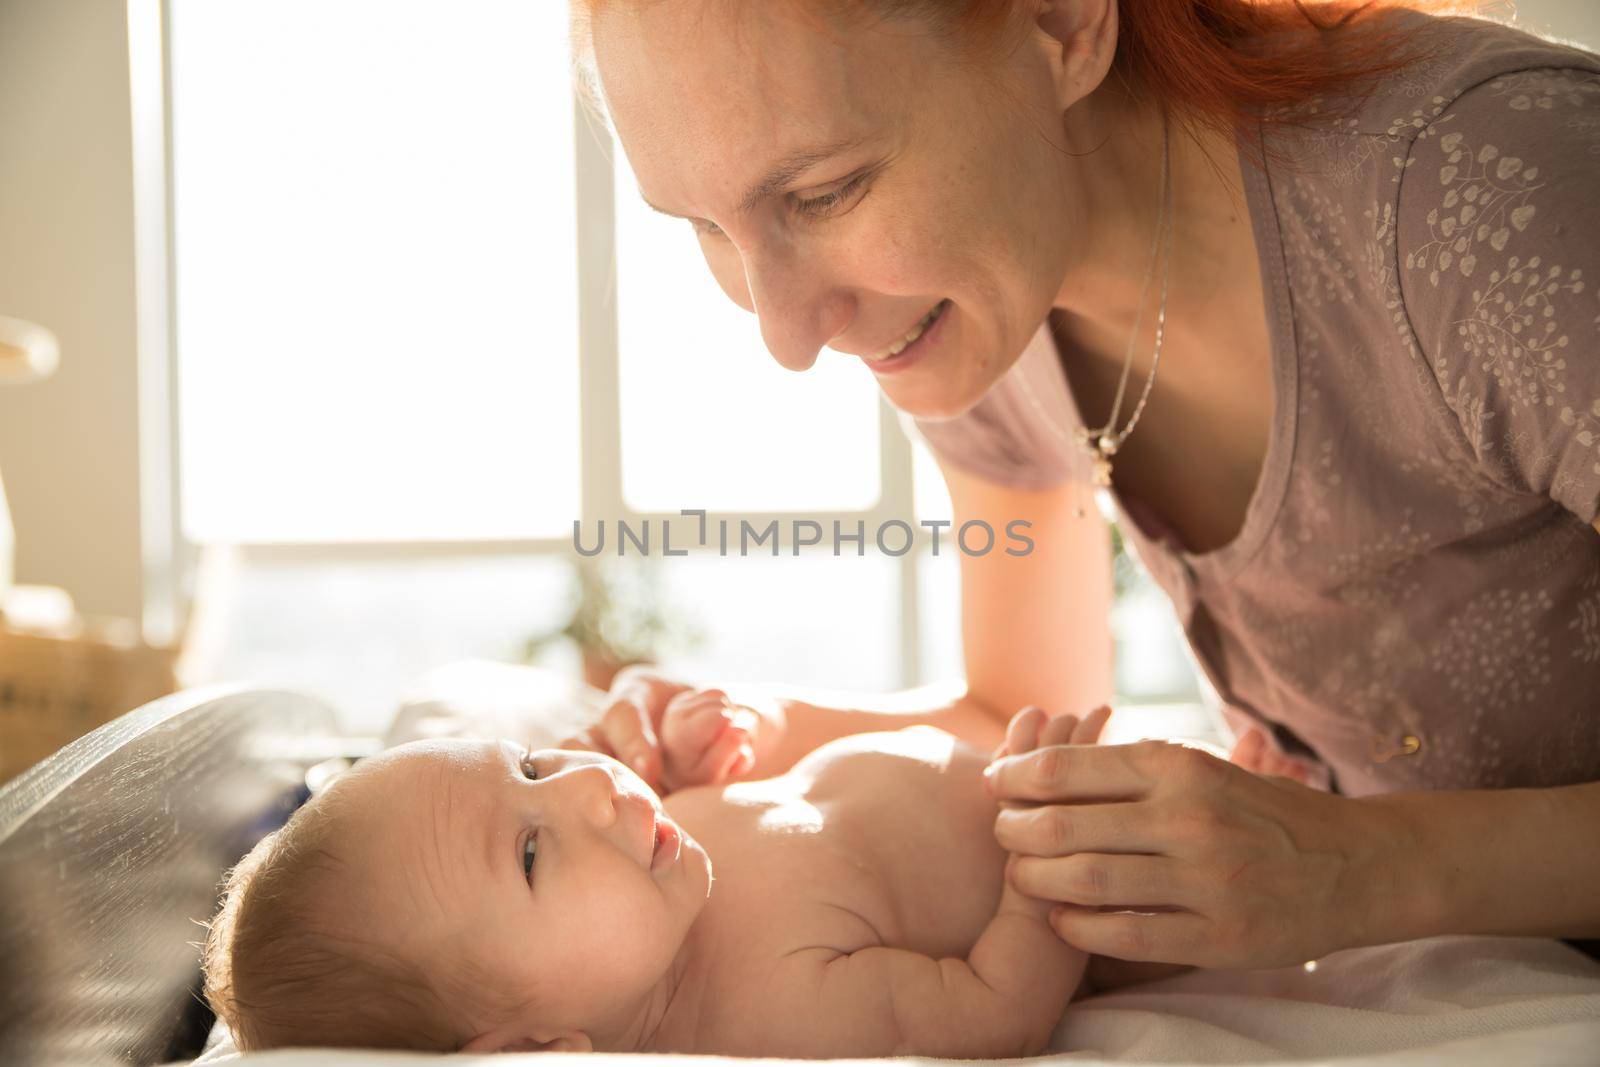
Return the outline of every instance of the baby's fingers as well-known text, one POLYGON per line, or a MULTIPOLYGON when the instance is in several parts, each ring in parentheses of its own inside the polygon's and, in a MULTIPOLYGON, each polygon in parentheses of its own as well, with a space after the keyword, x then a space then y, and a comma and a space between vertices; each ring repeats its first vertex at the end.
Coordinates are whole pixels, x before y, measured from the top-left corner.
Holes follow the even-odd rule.
POLYGON ((1072 732, 1069 744, 1098 744, 1102 732, 1112 712, 1108 705, 1102 705, 1083 718, 1072 732))
POLYGON ((669 750, 679 754, 700 752, 712 743, 735 713, 735 709, 721 689, 707 689, 679 694, 668 703, 662 726, 662 741, 669 750))
POLYGON ((684 784, 697 785, 713 785, 729 779, 742 770, 748 770, 753 760, 753 748, 752 733, 748 727, 730 723, 723 732, 689 768, 684 777, 684 784))
POLYGON ((1037 706, 1029 705, 1020 710, 1009 722, 1004 743, 1005 755, 1020 755, 1031 751, 1038 745, 1040 729, 1046 719, 1045 712, 1037 706))
POLYGON ((1075 715, 1063 714, 1050 719, 1041 726, 1037 747, 1042 748, 1056 745, 1072 743, 1072 737, 1080 722, 1075 715))

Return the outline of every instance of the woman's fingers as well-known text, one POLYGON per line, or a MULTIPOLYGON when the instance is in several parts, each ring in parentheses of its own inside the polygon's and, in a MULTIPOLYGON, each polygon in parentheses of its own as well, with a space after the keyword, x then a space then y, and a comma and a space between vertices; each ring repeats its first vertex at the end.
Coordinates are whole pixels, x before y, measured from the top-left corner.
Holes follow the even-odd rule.
POLYGON ((1035 898, 1079 905, 1130 907, 1183 907, 1195 901, 1197 890, 1183 874, 1179 864, 1163 856, 1080 853, 1055 858, 1018 857, 1011 868, 1012 884, 1018 891, 1035 898))
POLYGON ((1203 956, 1211 934, 1211 923, 1204 916, 1184 911, 1145 913, 1122 911, 1101 911, 1096 907, 1059 905, 1050 912, 1050 924, 1062 940, 1085 952, 1131 961, 1162 961, 1186 960, 1203 956))
POLYGON ((1150 807, 1137 803, 1106 803, 1079 805, 1049 805, 1001 810, 995 821, 995 834, 998 843, 1009 852, 1033 857, 1057 857, 1079 852, 1135 853, 1157 853, 1165 851, 1161 821, 1150 818, 1150 807))
POLYGON ((652 723, 659 722, 664 707, 673 696, 693 688, 693 686, 673 680, 663 675, 651 664, 637 664, 626 667, 619 671, 610 688, 609 695, 613 701, 621 699, 631 700, 649 713, 652 723))
POLYGON ((572 750, 596 752, 609 756, 615 757, 598 726, 592 726, 571 737, 564 739, 556 747, 563 750, 572 750))
POLYGON ((1000 800, 1043 802, 1136 799, 1149 792, 1151 777, 1145 773, 1144 765, 1150 763, 1153 755, 1147 746, 1161 743, 1142 742, 1137 744, 1102 746, 1058 745, 1040 748, 1025 754, 1008 756, 990 765, 984 772, 991 793, 1000 800))
POLYGON ((609 754, 626 763, 645 781, 653 785, 659 780, 662 769, 658 738, 648 711, 632 699, 617 699, 609 706, 599 725, 599 729, 609 749, 609 754))

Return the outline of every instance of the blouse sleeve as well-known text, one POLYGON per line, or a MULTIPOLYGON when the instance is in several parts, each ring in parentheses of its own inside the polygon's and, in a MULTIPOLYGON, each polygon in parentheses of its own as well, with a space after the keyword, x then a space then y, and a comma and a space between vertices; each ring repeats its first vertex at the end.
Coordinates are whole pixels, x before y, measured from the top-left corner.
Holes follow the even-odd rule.
POLYGON ((945 420, 921 419, 899 412, 901 427, 913 440, 921 439, 942 467, 951 465, 994 484, 1030 490, 1051 488, 1069 481, 1073 472, 1046 438, 1047 427, 1039 425, 1037 417, 1017 403, 1008 382, 999 383, 975 408, 956 418, 945 420))
POLYGON ((1575 69, 1539 68, 1504 75, 1465 90, 1422 130, 1412 145, 1398 196, 1397 217, 1402 301, 1419 344, 1478 462, 1492 479, 1514 491, 1547 495, 1588 523, 1600 513, 1600 267, 1600 74, 1575 69))

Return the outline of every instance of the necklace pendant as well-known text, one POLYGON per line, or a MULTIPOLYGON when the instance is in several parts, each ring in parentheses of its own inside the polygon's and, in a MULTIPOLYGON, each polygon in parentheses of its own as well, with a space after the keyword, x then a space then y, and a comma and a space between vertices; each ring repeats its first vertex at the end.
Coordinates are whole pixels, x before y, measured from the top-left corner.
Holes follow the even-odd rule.
POLYGON ((1112 463, 1109 455, 1102 453, 1096 455, 1093 460, 1092 482, 1096 488, 1110 488, 1112 484, 1112 463))

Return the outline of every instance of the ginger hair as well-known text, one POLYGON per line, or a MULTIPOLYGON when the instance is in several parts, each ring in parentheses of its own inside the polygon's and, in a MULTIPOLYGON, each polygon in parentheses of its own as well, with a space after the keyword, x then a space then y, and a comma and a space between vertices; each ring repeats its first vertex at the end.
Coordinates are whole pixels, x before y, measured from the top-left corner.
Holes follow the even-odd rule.
MULTIPOLYGON (((1227 132, 1252 123, 1288 125, 1303 121, 1313 104, 1323 119, 1352 113, 1384 80, 1420 59, 1424 47, 1416 39, 1426 20, 1407 25, 1385 17, 1404 10, 1432 15, 1481 15, 1514 9, 1514 0, 1118 0, 1118 41, 1109 77, 1137 99, 1154 99, 1190 134, 1202 127, 1227 132), (1271 36, 1274 47, 1260 47, 1271 36)), ((783 0, 784 11, 839 40, 844 29, 874 20, 922 24, 960 61, 984 73, 1022 42, 1031 24, 1032 0, 783 0)), ((604 123, 605 107, 593 55, 594 20, 613 5, 645 6, 660 0, 570 0, 569 19, 575 83, 581 99, 604 123)), ((708 5, 741 10, 744 0, 701 0, 708 5)), ((1260 162, 1253 143, 1246 150, 1260 162)))
POLYGON ((520 1003, 464 959, 436 974, 365 932, 353 929, 358 872, 340 853, 343 796, 334 788, 297 811, 285 826, 262 839, 225 877, 222 902, 202 947, 205 997, 243 1052, 291 1046, 352 1047, 454 1052, 474 1036, 457 1005, 472 1003, 497 1016, 514 1013, 520 1003))

